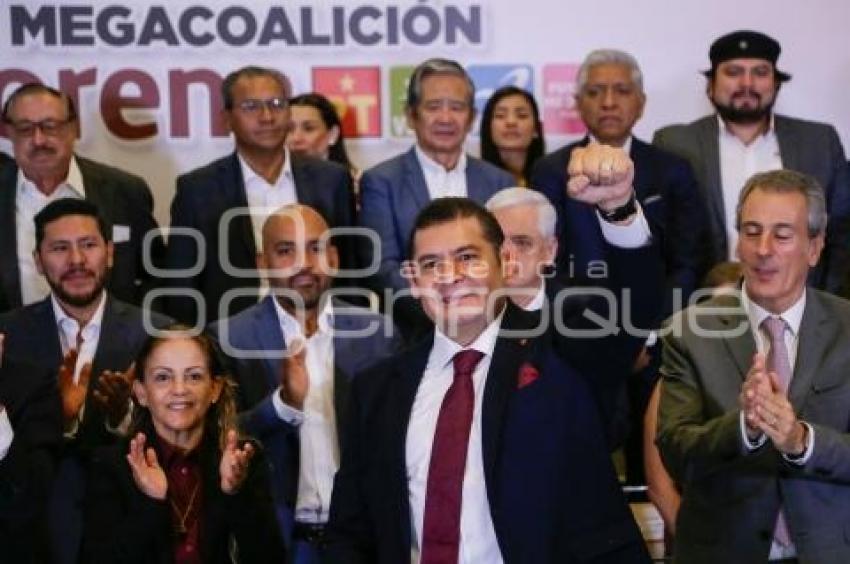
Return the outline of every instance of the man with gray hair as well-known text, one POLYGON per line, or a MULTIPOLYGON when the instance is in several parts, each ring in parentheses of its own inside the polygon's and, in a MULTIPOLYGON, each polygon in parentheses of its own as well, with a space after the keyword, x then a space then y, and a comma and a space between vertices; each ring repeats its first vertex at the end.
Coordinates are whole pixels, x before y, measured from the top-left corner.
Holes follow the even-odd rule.
POLYGON ((558 213, 559 250, 557 264, 558 276, 583 282, 597 278, 595 265, 603 259, 602 249, 582 246, 578 243, 587 237, 588 230, 599 230, 599 223, 592 207, 571 200, 566 196, 567 165, 574 148, 598 143, 625 148, 635 165, 635 196, 655 238, 659 240, 662 248, 669 291, 665 312, 676 310, 673 289, 680 289, 684 300, 696 288, 703 272, 700 249, 706 222, 705 209, 700 200, 696 182, 687 162, 633 137, 632 128, 642 114, 645 102, 642 73, 634 57, 622 51, 611 49, 601 49, 589 53, 579 69, 575 99, 577 107, 589 133, 585 138, 556 151, 540 160, 532 173, 531 186, 547 194, 558 213))
POLYGON ((691 564, 728 561, 745 562, 769 561, 839 563, 850 561, 845 528, 850 519, 850 443, 846 416, 850 408, 847 379, 850 368, 850 303, 805 285, 824 248, 826 218, 824 193, 814 178, 787 169, 757 174, 747 181, 740 195, 736 212, 737 254, 742 264, 744 283, 739 293, 717 297, 682 311, 669 321, 670 332, 663 338, 662 390, 657 441, 666 467, 682 489, 683 499, 677 518, 674 561, 691 564))
POLYGON ((509 290, 509 296, 514 303, 525 310, 532 311, 540 310, 544 305, 547 293, 546 279, 554 264, 558 243, 555 235, 556 211, 545 196, 538 192, 519 187, 514 187, 499 191, 485 203, 485 207, 496 217, 505 237, 503 245, 510 250, 513 261, 505 275, 505 285, 509 290))
MULTIPOLYGON (((452 60, 433 58, 422 63, 413 71, 408 85, 406 111, 408 125, 415 131, 416 143, 409 151, 379 164, 362 175, 360 224, 375 231, 380 241, 378 249, 363 238, 361 253, 364 264, 370 264, 377 258, 380 266, 370 285, 381 294, 387 289, 406 291, 409 286, 400 269, 410 242, 414 222, 418 212, 432 200, 443 197, 468 197, 481 205, 499 189, 513 185, 512 175, 486 162, 467 156, 464 152, 464 142, 474 120, 474 85, 462 65, 452 60)), ((395 320, 409 337, 429 323, 414 299, 409 297, 394 301, 395 320)))

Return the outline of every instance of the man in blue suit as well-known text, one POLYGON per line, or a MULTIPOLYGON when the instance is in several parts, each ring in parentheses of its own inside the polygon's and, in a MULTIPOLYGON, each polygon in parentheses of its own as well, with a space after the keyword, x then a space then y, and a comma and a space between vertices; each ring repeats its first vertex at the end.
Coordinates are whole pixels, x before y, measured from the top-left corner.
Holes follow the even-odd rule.
MULTIPOLYGON (((380 267, 371 284, 377 292, 407 290, 409 285, 401 273, 401 263, 405 260, 414 222, 420 210, 434 199, 447 196, 467 197, 482 205, 498 190, 513 185, 512 175, 490 164, 465 154, 463 144, 474 120, 474 85, 465 70, 455 61, 434 58, 421 63, 413 72, 408 85, 406 112, 408 124, 415 132, 416 144, 405 153, 381 163, 364 173, 361 179, 361 202, 360 224, 375 231, 380 239, 380 248, 365 242, 362 246, 363 263, 370 264, 377 256, 380 267)), ((400 328, 407 333, 417 333, 424 316, 410 297, 395 302, 395 319, 406 324, 400 328)))
POLYGON ((219 322, 212 327, 226 353, 233 359, 233 372, 243 404, 242 423, 246 431, 263 442, 274 473, 273 490, 279 522, 288 545, 293 547, 293 563, 304 564, 320 561, 334 475, 338 466, 338 427, 351 376, 393 352, 396 347, 395 329, 381 316, 363 308, 349 306, 328 291, 332 282, 331 272, 339 266, 338 249, 324 239, 329 227, 318 211, 303 205, 288 205, 271 215, 263 225, 263 249, 257 260, 258 269, 267 272, 272 295, 234 317, 219 322))
POLYGON ((606 49, 591 52, 580 67, 577 79, 576 105, 589 133, 584 139, 553 152, 539 161, 532 174, 531 185, 548 196, 557 210, 559 241, 557 268, 559 277, 583 280, 594 277, 594 262, 603 258, 601 245, 583 245, 588 233, 598 232, 599 224, 591 207, 568 198, 564 189, 567 178, 567 166, 573 149, 595 142, 624 148, 634 162, 635 172, 634 186, 635 194, 655 238, 662 249, 669 293, 665 310, 669 315, 674 308, 673 289, 681 289, 684 300, 699 285, 706 265, 701 263, 707 216, 696 181, 686 160, 650 145, 633 136, 632 128, 642 114, 645 102, 641 70, 633 56, 622 51, 606 49))
MULTIPOLYGON (((567 360, 569 348, 584 347, 586 341, 560 334, 547 317, 520 310, 506 298, 502 266, 513 257, 495 217, 467 198, 450 198, 434 201, 417 216, 411 249, 411 285, 435 327, 429 338, 354 379, 344 430, 342 461, 336 479, 331 510, 328 562, 396 564, 477 563, 638 563, 650 561, 621 492, 608 452, 603 421, 595 398, 622 383, 607 379, 605 373, 578 373, 567 360)), ((570 185, 573 196, 600 207, 606 240, 620 238, 622 246, 610 245, 612 264, 627 271, 640 263, 647 282, 634 287, 633 302, 652 301, 660 274, 652 276, 659 257, 632 199, 632 164, 621 150, 597 145, 574 153, 571 169, 575 176, 570 185)))

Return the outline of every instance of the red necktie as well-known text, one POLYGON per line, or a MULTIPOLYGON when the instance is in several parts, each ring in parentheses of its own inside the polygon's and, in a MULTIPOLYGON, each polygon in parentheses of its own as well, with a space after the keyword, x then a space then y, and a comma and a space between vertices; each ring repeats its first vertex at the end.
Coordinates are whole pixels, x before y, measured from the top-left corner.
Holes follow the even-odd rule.
POLYGON ((472 374, 476 366, 483 356, 481 352, 470 349, 458 352, 453 358, 454 378, 442 401, 434 436, 430 461, 425 502, 421 564, 458 564, 462 487, 474 406, 474 392, 472 374))

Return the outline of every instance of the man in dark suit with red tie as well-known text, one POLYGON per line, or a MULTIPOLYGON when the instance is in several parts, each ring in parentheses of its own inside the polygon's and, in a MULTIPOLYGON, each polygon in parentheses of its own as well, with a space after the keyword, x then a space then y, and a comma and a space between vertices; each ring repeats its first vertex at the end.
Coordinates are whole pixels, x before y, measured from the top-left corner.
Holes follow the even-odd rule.
MULTIPOLYGON (((579 563, 637 563, 649 561, 637 528, 622 495, 609 457, 602 403, 622 383, 609 371, 581 374, 567 361, 586 341, 559 335, 549 316, 522 311, 505 298, 502 268, 512 258, 495 217, 467 198, 446 198, 433 201, 417 218, 409 252, 412 288, 436 327, 428 338, 353 380, 342 439, 342 457, 331 504, 328 561, 336 563, 579 563)), ((661 272, 651 273, 659 260, 645 221, 638 215, 632 195, 632 163, 622 150, 597 145, 574 153, 572 196, 597 206, 606 239, 618 243, 608 245, 613 269, 621 273, 642 263, 649 285, 634 288, 634 301, 657 303, 661 272)))

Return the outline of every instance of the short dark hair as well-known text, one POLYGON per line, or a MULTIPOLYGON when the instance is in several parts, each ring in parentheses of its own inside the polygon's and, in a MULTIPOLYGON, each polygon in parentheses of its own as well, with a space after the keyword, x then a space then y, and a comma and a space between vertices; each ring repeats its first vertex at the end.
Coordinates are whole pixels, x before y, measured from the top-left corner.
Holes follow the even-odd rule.
POLYGON ((99 213, 98 207, 94 204, 85 200, 73 198, 61 198, 50 203, 46 206, 34 217, 36 240, 36 250, 38 250, 44 239, 46 226, 52 222, 67 216, 85 216, 93 218, 96 222, 100 233, 106 243, 111 239, 105 222, 99 213))
POLYGON ((68 121, 76 120, 77 116, 76 108, 73 99, 65 93, 59 90, 43 84, 39 82, 29 82, 22 85, 15 89, 6 101, 2 109, 2 118, 4 122, 8 123, 12 122, 9 113, 12 106, 18 99, 27 95, 38 94, 47 94, 56 98, 64 102, 66 106, 67 116, 68 121))
POLYGON ((522 173, 527 182, 530 178, 532 169, 537 160, 543 156, 545 152, 544 134, 538 106, 535 99, 528 91, 512 85, 508 85, 497 89, 488 100, 483 110, 480 128, 481 152, 482 159, 500 168, 507 169, 493 140, 491 128, 496 105, 504 98, 515 95, 521 96, 527 101, 531 108, 536 136, 532 140, 526 152, 526 158, 522 173))
POLYGON ((320 93, 310 92, 293 97, 289 101, 290 107, 295 106, 306 106, 311 107, 317 110, 326 128, 330 129, 335 126, 338 128, 338 135, 335 143, 329 146, 328 153, 329 160, 343 165, 348 169, 353 168, 345 147, 343 130, 340 118, 333 103, 320 93))
POLYGON ((485 208, 469 198, 455 197, 447 197, 433 200, 418 213, 411 235, 407 255, 412 260, 414 256, 414 243, 416 233, 432 226, 447 223, 452 221, 471 217, 477 219, 485 240, 491 244, 497 257, 500 257, 501 248, 504 241, 504 234, 495 216, 485 208))
POLYGON ((224 109, 229 111, 233 109, 234 102, 233 91, 236 82, 241 78, 267 77, 273 79, 281 86, 283 99, 288 99, 291 91, 290 83, 287 77, 281 72, 271 68, 256 66, 244 66, 228 74, 224 79, 221 85, 221 92, 224 109))
POLYGON ((431 58, 418 65, 411 74, 408 84, 406 103, 406 109, 414 113, 421 100, 422 92, 422 82, 430 76, 438 75, 455 76, 464 80, 468 89, 467 103, 471 112, 475 111, 474 99, 475 95, 475 87, 472 80, 464 68, 457 62, 453 60, 440 58, 431 58))

